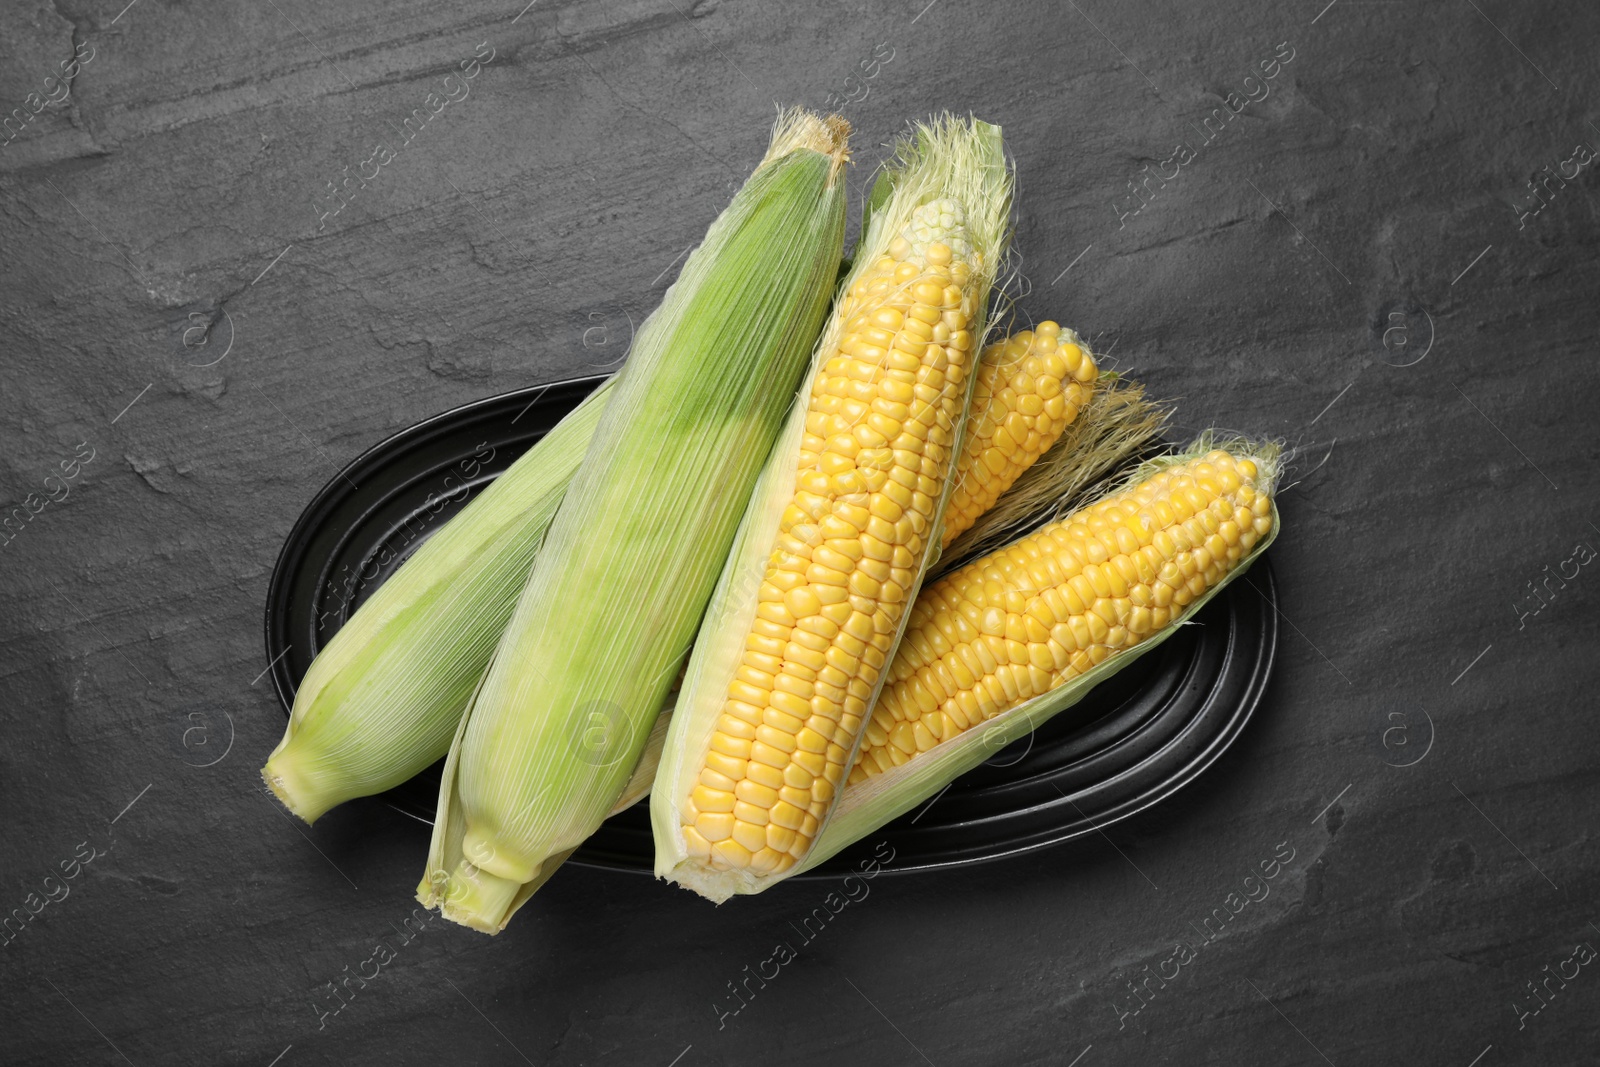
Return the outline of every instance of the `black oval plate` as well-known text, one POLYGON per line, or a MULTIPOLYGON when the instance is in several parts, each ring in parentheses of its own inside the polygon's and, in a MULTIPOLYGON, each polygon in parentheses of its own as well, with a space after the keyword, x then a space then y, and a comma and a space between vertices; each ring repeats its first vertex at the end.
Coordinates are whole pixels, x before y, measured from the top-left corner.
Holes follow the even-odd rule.
MULTIPOLYGON (((1264 558, 1210 602, 1192 623, 1037 730, 954 782, 944 793, 802 877, 829 877, 844 873, 886 839, 894 850, 896 872, 974 863, 1058 843, 1104 827, 1161 801, 1205 770, 1237 737, 1261 698, 1273 663, 1277 636, 1274 580, 1264 558)), ((430 535, 603 381, 599 375, 527 389, 467 404, 403 431, 360 456, 320 491, 292 529, 273 572, 267 598, 266 641, 272 679, 286 712, 313 657, 356 608, 430 535)), ((606 821, 571 862, 629 871, 651 871, 654 853, 646 803, 606 821)), ((438 791, 439 764, 380 798, 402 813, 431 823, 438 791)))

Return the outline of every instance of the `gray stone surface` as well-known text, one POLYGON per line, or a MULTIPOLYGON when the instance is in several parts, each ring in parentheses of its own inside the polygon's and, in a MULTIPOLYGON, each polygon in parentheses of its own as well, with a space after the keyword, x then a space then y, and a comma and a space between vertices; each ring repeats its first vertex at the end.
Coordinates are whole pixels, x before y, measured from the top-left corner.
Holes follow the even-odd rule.
POLYGON ((1586 544, 1599 549, 1594 168, 1531 199, 1530 177, 1599 142, 1593 6, 1545 3, 1018 3, 763 4, 741 0, 340 5, 16 0, 0 14, 0 104, 22 131, 0 149, 0 351, 4 351, 0 504, 37 510, 1 549, 0 907, 42 910, 0 949, 0 1060, 8 1064, 797 1064, 1588 1063, 1600 1037, 1600 964, 1565 963, 1580 943, 1600 945, 1595 706, 1598 567, 1586 564, 1534 615, 1529 589, 1586 544), (948 107, 1004 124, 1019 167, 1023 310, 1072 324, 1160 395, 1182 399, 1181 420, 1279 435, 1303 449, 1274 556, 1285 623, 1276 679, 1245 738, 1201 781, 1161 807, 1076 844, 956 873, 880 878, 735 1015, 728 993, 821 899, 825 886, 799 883, 719 908, 643 878, 569 868, 496 940, 434 922, 402 942, 427 830, 373 803, 350 804, 307 831, 274 807, 255 775, 284 722, 262 673, 261 602, 278 546, 307 499, 346 461, 397 429, 461 402, 607 364, 760 152, 775 101, 811 103, 868 90, 845 111, 858 125, 858 190, 906 117, 948 107), (335 216, 327 184, 353 173, 482 41, 494 58, 335 216), (1192 961, 1162 963, 1280 845, 1294 857, 1192 961), (380 972, 336 1015, 323 984, 377 965, 380 972), (48 94, 75 50, 86 56, 64 99, 31 116, 28 93, 48 94), (1170 176, 1135 215, 1127 183, 1146 165, 1170 176), (1200 126, 1232 91, 1243 110, 1207 145, 1200 126), (1283 43, 1294 55, 1263 88, 1245 77, 1283 43), (1576 975, 1536 1001, 1524 984, 1564 968, 1576 975))

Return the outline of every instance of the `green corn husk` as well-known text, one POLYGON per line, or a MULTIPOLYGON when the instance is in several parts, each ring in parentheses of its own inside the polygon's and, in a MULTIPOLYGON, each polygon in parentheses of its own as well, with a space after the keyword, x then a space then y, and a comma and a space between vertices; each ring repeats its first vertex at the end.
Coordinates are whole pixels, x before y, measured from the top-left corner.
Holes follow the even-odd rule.
MULTIPOLYGON (((628 809, 648 795, 664 744, 676 691, 674 690, 650 729, 643 752, 616 802, 606 816, 608 818, 628 809)), ((460 841, 466 830, 465 816, 460 805, 456 803, 447 809, 441 808, 434 822, 430 843, 430 855, 444 855, 451 847, 448 842, 460 841)), ((545 859, 535 877, 520 887, 510 912, 514 911, 530 898, 580 847, 574 845, 545 859)), ((445 776, 447 780, 455 775, 459 746, 452 746, 448 755, 445 776)), ((432 905, 419 888, 419 899, 432 905)), ((458 730, 465 724, 465 719, 459 719, 458 730)))
MULTIPOLYGON (((1252 564, 1277 536, 1282 524, 1274 500, 1272 528, 1232 570, 1157 633, 1138 644, 1115 653, 1084 674, 1063 685, 974 726, 895 767, 847 787, 816 844, 795 873, 811 869, 939 793, 956 778, 994 756, 1009 743, 1032 732, 1055 715, 1075 705, 1093 687, 1160 645, 1252 564)), ((1105 496, 1134 485, 1168 468, 1221 448, 1238 457, 1254 459, 1261 473, 1259 484, 1264 492, 1272 493, 1279 469, 1279 446, 1239 440, 1216 441, 1207 433, 1181 452, 1155 458, 1140 465, 1105 496)))
MULTIPOLYGON (((781 517, 795 496, 798 477, 796 460, 806 428, 806 407, 799 404, 790 419, 755 492, 693 649, 650 800, 656 851, 655 874, 718 902, 734 894, 761 892, 796 870, 721 869, 691 853, 683 831, 682 810, 696 784, 757 611, 758 595, 779 532, 781 517)), ((942 116, 917 128, 915 139, 901 142, 897 162, 883 177, 842 293, 871 271, 925 205, 954 201, 964 215, 958 231, 975 252, 972 357, 946 475, 912 586, 905 591, 908 602, 939 548, 938 528, 953 484, 960 441, 977 376, 976 363, 982 351, 990 286, 1009 242, 1012 175, 1004 154, 999 126, 942 116)), ((810 398, 813 383, 838 350, 845 328, 842 309, 834 313, 818 345, 802 395, 810 398)), ((910 611, 903 611, 899 624, 902 629, 910 611)))
POLYGON ((610 380, 595 391, 420 548, 351 617, 316 658, 298 688, 288 728, 261 772, 270 789, 291 811, 309 823, 335 805, 397 786, 445 755, 469 696, 482 676, 513 609, 543 537, 592 436, 612 387, 610 380))
POLYGON ((432 847, 417 897, 451 920, 494 934, 569 852, 600 824, 625 788, 716 582, 759 472, 783 424, 827 306, 843 248, 847 123, 796 110, 781 117, 766 157, 708 233, 659 307, 641 327, 579 471, 571 483, 480 688, 463 718, 446 765, 432 847))

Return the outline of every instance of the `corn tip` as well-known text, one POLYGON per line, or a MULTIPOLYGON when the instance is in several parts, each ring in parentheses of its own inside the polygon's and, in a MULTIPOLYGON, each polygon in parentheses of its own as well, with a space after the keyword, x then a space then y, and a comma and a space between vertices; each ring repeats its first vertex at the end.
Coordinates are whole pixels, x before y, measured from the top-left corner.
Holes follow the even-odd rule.
POLYGON ((847 119, 835 113, 824 118, 805 108, 792 107, 781 111, 773 129, 768 150, 762 161, 763 166, 798 150, 809 149, 831 158, 830 185, 850 159, 848 139, 853 129, 847 119))

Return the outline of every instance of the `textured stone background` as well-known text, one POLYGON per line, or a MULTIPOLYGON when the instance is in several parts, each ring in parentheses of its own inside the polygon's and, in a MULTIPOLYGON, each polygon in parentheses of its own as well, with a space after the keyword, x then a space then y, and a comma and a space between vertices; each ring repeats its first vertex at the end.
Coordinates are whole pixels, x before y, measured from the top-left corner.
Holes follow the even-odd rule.
POLYGON ((8 1064, 1082 1064, 1301 1063, 1554 1064, 1592 1061, 1600 1031, 1600 963, 1586 966, 1540 1010, 1525 985, 1600 936, 1595 709, 1598 565, 1585 566, 1535 615, 1514 606, 1584 542, 1599 549, 1594 168, 1532 200, 1529 178, 1599 141, 1593 5, 1476 0, 1138 4, 897 0, 781 5, 742 0, 414 4, 137 0, 14 0, 0 16, 0 108, 22 108, 77 50, 87 56, 68 94, 0 149, 1 504, 39 509, 1 548, 0 907, 24 909, 76 850, 94 857, 0 953, 0 1060, 8 1064), (255 774, 284 722, 262 673, 261 605, 273 558, 301 507, 342 464, 397 429, 461 402, 608 364, 760 152, 775 104, 862 92, 845 110, 857 125, 858 190, 904 119, 940 107, 1003 123, 1019 168, 1024 311, 1072 324, 1160 395, 1182 399, 1182 421, 1274 433, 1303 448, 1274 557, 1285 617, 1277 676, 1251 729, 1205 779, 1158 809, 1070 846, 960 872, 878 879, 736 1016, 712 1007, 820 900, 824 886, 796 884, 719 909, 643 878, 569 868, 496 940, 433 922, 337 1015, 319 1016, 316 989, 364 962, 409 914, 427 831, 374 803, 354 803, 304 831, 268 801, 255 774), (1138 1013, 1126 982, 1153 968, 1281 842, 1295 854, 1280 877, 1138 1013), (315 205, 483 42, 493 61, 337 216, 315 205), (1255 102, 1128 218, 1128 181, 1165 160, 1283 41, 1294 54, 1255 102))

